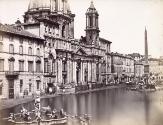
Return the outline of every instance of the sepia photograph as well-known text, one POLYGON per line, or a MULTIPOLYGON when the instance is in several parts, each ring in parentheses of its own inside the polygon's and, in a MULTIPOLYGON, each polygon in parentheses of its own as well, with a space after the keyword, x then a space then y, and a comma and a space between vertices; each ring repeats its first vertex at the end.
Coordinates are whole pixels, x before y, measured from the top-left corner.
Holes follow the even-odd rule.
POLYGON ((163 0, 0 0, 0 125, 163 125, 163 0))

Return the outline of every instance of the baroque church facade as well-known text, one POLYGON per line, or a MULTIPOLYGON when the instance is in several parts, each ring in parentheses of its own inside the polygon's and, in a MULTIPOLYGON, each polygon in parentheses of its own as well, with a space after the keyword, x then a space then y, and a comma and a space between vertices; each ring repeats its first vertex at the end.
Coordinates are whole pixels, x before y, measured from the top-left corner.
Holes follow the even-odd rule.
MULTIPOLYGON (((78 39, 74 39, 74 22, 75 14, 72 13, 70 9, 68 0, 30 0, 27 12, 25 12, 24 17, 24 22, 17 21, 15 25, 18 28, 22 29, 26 32, 33 34, 34 36, 38 36, 37 41, 41 41, 42 45, 41 68, 41 73, 35 75, 42 79, 39 79, 40 87, 36 86, 44 93, 46 88, 56 86, 63 87, 67 85, 71 85, 72 87, 84 85, 89 85, 90 87, 94 84, 108 84, 108 80, 111 74, 111 53, 110 49, 111 45, 111 42, 105 39, 100 37, 99 20, 99 16, 98 12, 94 6, 92 1, 90 6, 86 12, 86 23, 85 36, 78 39)), ((18 79, 21 77, 19 73, 18 79)), ((19 79, 17 83, 19 85, 19 79)), ((25 89, 23 87, 21 91, 25 89)), ((19 91, 16 92, 19 93, 19 91)))
POLYGON ((74 20, 75 14, 72 14, 69 5, 68 0, 31 0, 29 6, 28 10, 24 16, 24 24, 22 24, 25 30, 30 32, 41 37, 46 41, 44 45, 44 81, 47 86, 51 84, 63 85, 64 84, 71 84, 78 85, 89 84, 102 83, 106 78, 106 74, 111 74, 111 65, 110 48, 111 42, 99 37, 99 32, 100 32, 98 23, 98 19, 99 15, 92 2, 86 13, 86 27, 85 31, 86 33, 85 37, 82 37, 78 40, 74 38, 74 20))

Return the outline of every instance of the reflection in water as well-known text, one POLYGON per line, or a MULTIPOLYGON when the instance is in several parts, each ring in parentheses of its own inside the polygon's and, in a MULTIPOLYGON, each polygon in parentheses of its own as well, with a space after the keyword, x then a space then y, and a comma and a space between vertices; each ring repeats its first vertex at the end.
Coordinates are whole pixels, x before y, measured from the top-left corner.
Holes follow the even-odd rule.
POLYGON ((150 102, 148 94, 145 93, 144 96, 144 102, 145 106, 144 104, 145 113, 145 117, 146 125, 149 125, 150 121, 148 120, 150 120, 149 116, 150 110, 150 102))
MULTIPOLYGON (((80 115, 87 114, 91 115, 92 119, 92 124, 95 125, 162 125, 163 123, 163 101, 162 103, 163 95, 163 91, 159 91, 151 93, 143 93, 135 91, 128 91, 125 89, 114 89, 112 90, 106 90, 102 91, 76 95, 68 95, 56 97, 55 98, 43 99, 41 101, 41 106, 47 106, 49 105, 52 109, 56 108, 58 110, 62 108, 69 114, 74 116, 75 115, 80 115)), ((20 111, 22 105, 20 105, 15 107, 8 110, 3 111, 3 116, 7 116, 9 112, 16 112, 20 111)), ((33 102, 24 105, 26 108, 31 110, 34 109, 33 102)))

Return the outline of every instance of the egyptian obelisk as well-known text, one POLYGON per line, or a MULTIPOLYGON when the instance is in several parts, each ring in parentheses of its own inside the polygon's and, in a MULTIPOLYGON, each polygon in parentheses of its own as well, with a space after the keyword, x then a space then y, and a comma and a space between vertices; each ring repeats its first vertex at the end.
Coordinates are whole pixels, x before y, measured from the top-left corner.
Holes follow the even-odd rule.
POLYGON ((146 77, 145 83, 148 84, 149 68, 148 57, 148 43, 147 34, 147 30, 145 26, 145 58, 144 69, 144 73, 146 77))

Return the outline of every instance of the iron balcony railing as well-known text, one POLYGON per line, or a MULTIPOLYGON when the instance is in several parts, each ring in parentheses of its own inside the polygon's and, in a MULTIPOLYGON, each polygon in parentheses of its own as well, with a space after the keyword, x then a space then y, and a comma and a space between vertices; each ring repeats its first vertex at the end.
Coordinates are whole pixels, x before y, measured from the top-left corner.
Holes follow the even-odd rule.
POLYGON ((19 75, 19 71, 6 71, 5 74, 7 76, 18 76, 19 75))

